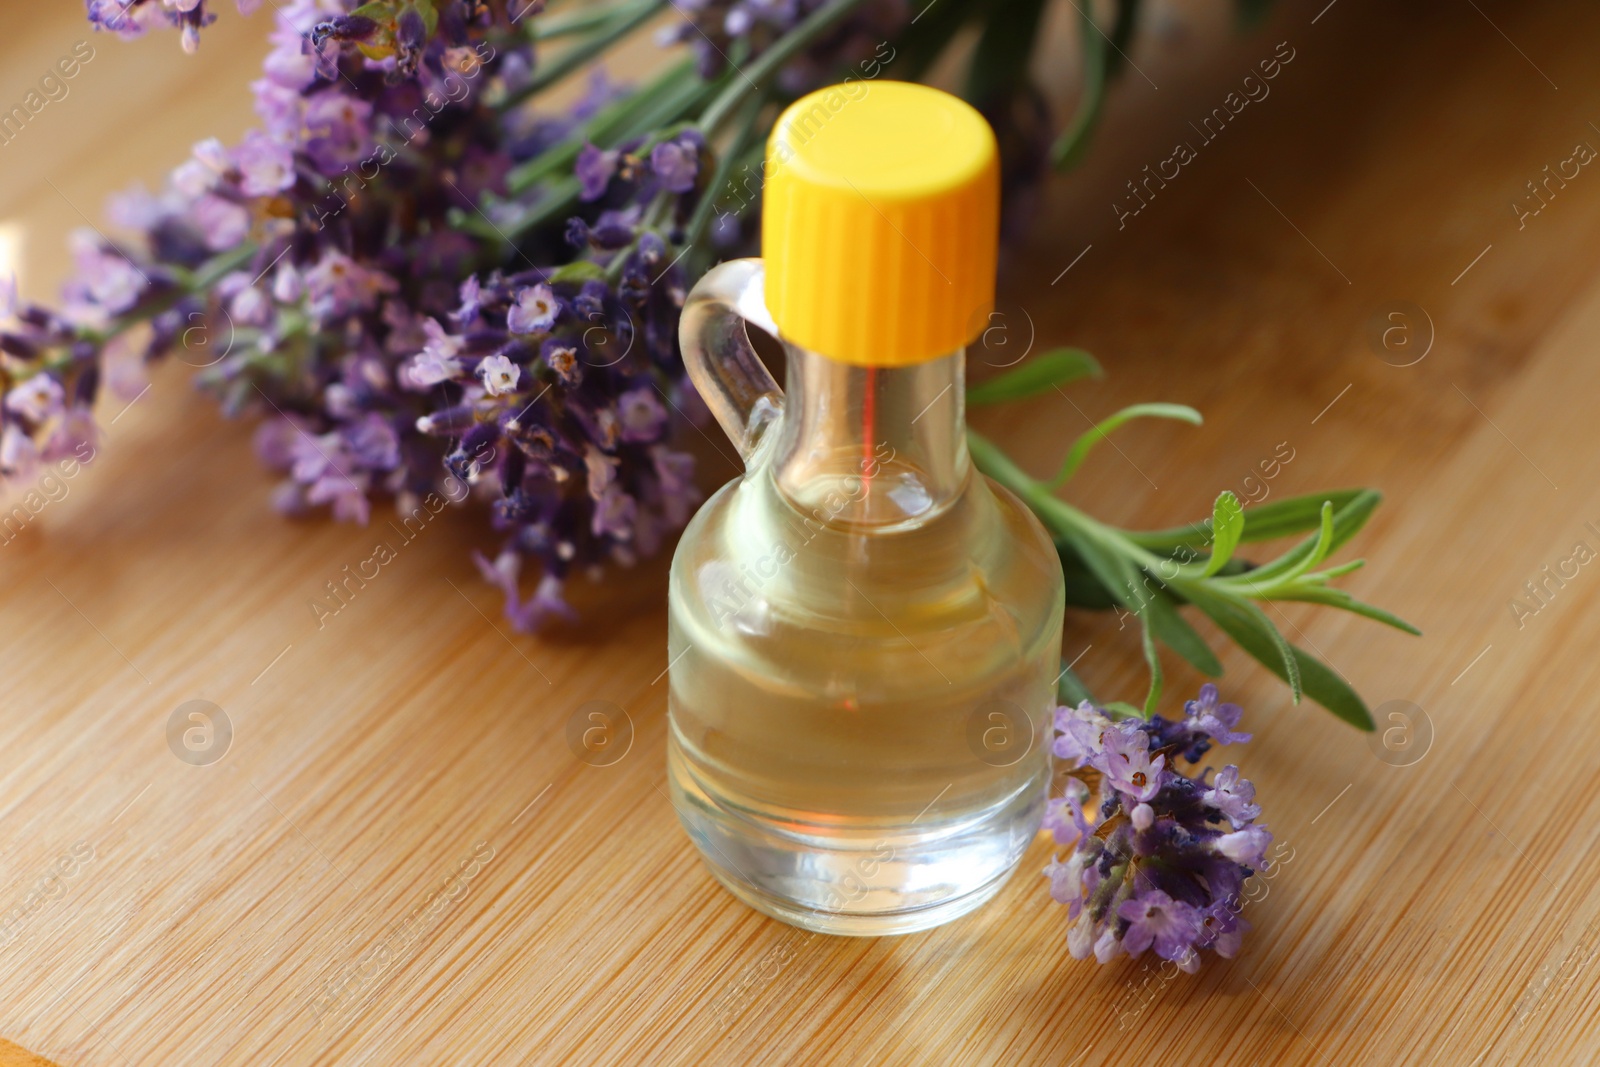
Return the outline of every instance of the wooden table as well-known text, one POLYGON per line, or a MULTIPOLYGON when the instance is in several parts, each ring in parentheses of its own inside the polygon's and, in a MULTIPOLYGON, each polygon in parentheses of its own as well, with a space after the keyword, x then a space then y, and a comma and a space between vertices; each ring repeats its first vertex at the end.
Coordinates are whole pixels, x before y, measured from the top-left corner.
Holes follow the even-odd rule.
MULTIPOLYGON (((1241 757, 1287 856, 1246 915, 1255 928, 1241 957, 1165 983, 1140 963, 1076 964, 1042 878, 1043 838, 993 905, 942 929, 892 940, 827 939, 762 919, 714 886, 664 796, 664 567, 651 564, 588 597, 583 627, 537 639, 510 635, 466 557, 485 527, 464 513, 433 524, 320 629, 307 602, 391 532, 381 510, 370 528, 276 519, 244 425, 223 422, 174 365, 124 414, 108 400, 101 456, 0 553, 5 774, 0 786, 1 1036, 62 1064, 805 1063, 1592 1063, 1600 1056, 1597 787, 1600 571, 1588 566, 1534 602, 1523 586, 1599 540, 1600 176, 1585 168, 1520 225, 1511 205, 1580 141, 1600 146, 1600 13, 1591 5, 1442 0, 1395 13, 1378 0, 1283 7, 1263 33, 1235 36, 1216 1, 1162 9, 1115 91, 1101 142, 1084 170, 1055 182, 1005 280, 1003 309, 1044 343, 1088 346, 1113 370, 1110 380, 979 420, 1040 472, 1089 418, 1144 398, 1195 404, 1208 424, 1129 431, 1075 482, 1072 495, 1111 520, 1164 525, 1196 517, 1286 443, 1294 457, 1266 487, 1275 495, 1373 483, 1390 499, 1354 548, 1373 561, 1344 584, 1421 625, 1422 640, 1323 611, 1287 611, 1284 627, 1347 674, 1387 719, 1397 700, 1421 708, 1386 747, 1303 705, 1240 653, 1228 653, 1226 687, 1258 736, 1241 757), (1270 89, 1119 230, 1114 203, 1282 40, 1295 52, 1270 89), (569 718, 594 699, 627 709, 632 749, 608 767, 580 763, 566 743, 569 718), (221 762, 191 767, 168 750, 168 719, 192 699, 224 708, 234 735, 221 762), (1387 349, 1371 340, 1398 310, 1413 347, 1387 349)), ((62 276, 62 237, 132 175, 154 180, 199 136, 240 132, 267 14, 243 23, 229 9, 190 61, 169 36, 128 45, 94 36, 95 59, 0 158, 0 229, 35 296, 62 276)), ((9 14, 0 54, 0 103, 11 104, 87 31, 66 2, 9 14)), ((1064 648, 1102 695, 1142 693, 1137 646, 1110 619, 1071 613, 1064 648)), ((1072 72, 1058 63, 1045 77, 1065 97, 1072 72)))

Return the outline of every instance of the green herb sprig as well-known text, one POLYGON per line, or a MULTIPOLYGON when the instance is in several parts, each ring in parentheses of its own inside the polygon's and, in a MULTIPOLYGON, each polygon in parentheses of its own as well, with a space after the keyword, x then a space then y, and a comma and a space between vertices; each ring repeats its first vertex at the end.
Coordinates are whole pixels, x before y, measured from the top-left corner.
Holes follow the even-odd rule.
MULTIPOLYGON (((1305 694, 1356 728, 1369 731, 1375 726, 1364 700, 1335 669, 1286 639, 1261 605, 1285 601, 1307 602, 1343 609, 1415 635, 1421 632, 1396 615, 1359 600, 1329 582, 1361 567, 1362 559, 1327 567, 1326 560, 1362 528, 1382 499, 1371 489, 1347 489, 1296 497, 1246 509, 1230 490, 1218 494, 1210 518, 1171 529, 1132 532, 1102 522, 1055 495, 1073 476, 1100 441, 1136 418, 1158 418, 1201 424, 1200 412, 1179 404, 1146 404, 1129 406, 1096 423, 1070 446, 1054 478, 1039 481, 1022 470, 993 442, 969 430, 969 450, 976 467, 1023 499, 1050 531, 1061 558, 1070 606, 1102 610, 1120 608, 1137 617, 1151 682, 1142 708, 1114 704, 1115 710, 1148 718, 1157 708, 1164 684, 1158 645, 1165 645, 1207 676, 1222 675, 1221 661, 1179 610, 1187 604, 1210 618, 1232 641, 1287 683, 1297 704, 1305 694), (1310 531, 1307 537, 1268 563, 1256 564, 1238 556, 1239 546, 1310 531)), ((977 406, 1026 398, 1084 378, 1103 376, 1100 365, 1086 351, 1064 348, 1047 352, 968 391, 967 404, 977 406)), ((1061 698, 1073 704, 1092 697, 1069 668, 1060 682, 1061 698)))

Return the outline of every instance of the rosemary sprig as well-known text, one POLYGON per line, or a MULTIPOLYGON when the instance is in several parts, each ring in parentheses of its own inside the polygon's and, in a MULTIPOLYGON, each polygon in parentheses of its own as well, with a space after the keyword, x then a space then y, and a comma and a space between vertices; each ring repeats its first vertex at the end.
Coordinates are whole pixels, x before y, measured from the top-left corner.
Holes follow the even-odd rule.
MULTIPOLYGON (((1209 519, 1169 530, 1127 531, 1102 523, 1055 495, 1102 439, 1132 419, 1153 417, 1200 423, 1199 413, 1182 405, 1144 404, 1128 407, 1095 425, 1074 442, 1055 477, 1045 482, 1027 475, 996 444, 969 430, 969 452, 978 468, 1024 500, 1050 531, 1062 560, 1070 605, 1093 609, 1117 608, 1137 617, 1151 681, 1141 713, 1147 718, 1157 707, 1164 680, 1158 646, 1165 645, 1205 675, 1220 676, 1222 663, 1178 608, 1191 605, 1212 620, 1230 639, 1288 683, 1296 704, 1304 693, 1358 729, 1373 730, 1371 715, 1358 693, 1330 666, 1288 641, 1263 608, 1284 600, 1314 603, 1350 611, 1412 634, 1421 632, 1392 613, 1365 603, 1329 582, 1362 566, 1361 560, 1325 567, 1326 560, 1361 529, 1382 499, 1375 490, 1343 490, 1294 498, 1247 510, 1229 490, 1218 495, 1209 519), (1259 565, 1236 557, 1239 545, 1309 531, 1309 536, 1273 560, 1259 565)), ((1091 356, 1078 350, 1058 348, 968 391, 970 406, 1020 399, 1102 372, 1091 356)), ((1063 697, 1074 702, 1089 695, 1070 670, 1063 675, 1063 697)))

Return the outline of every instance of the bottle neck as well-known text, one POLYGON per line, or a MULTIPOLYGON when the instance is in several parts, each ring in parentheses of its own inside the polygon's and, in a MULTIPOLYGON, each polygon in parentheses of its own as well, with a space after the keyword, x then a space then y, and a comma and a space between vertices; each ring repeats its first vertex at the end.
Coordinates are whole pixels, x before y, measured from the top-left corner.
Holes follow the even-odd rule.
POLYGON ((786 343, 788 369, 784 403, 772 473, 780 492, 812 522, 884 527, 927 520, 953 502, 965 488, 969 470, 964 417, 964 351, 905 367, 864 367, 848 365, 786 343))

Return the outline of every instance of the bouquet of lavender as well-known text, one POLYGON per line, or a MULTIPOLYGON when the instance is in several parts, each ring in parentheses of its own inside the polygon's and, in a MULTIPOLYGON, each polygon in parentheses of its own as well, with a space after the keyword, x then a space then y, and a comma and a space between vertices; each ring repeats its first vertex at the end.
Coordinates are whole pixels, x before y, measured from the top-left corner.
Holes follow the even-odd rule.
MULTIPOLYGON (((1136 25, 1136 0, 1121 0, 1108 30, 1095 25, 1082 4, 1083 99, 1058 136, 1027 74, 1043 0, 942 0, 915 11, 903 0, 683 0, 663 42, 679 52, 639 86, 618 86, 595 70, 581 99, 556 113, 539 108, 541 95, 668 14, 668 0, 616 0, 544 10, 543 0, 288 0, 273 4, 272 50, 253 86, 259 125, 234 146, 203 139, 160 192, 131 189, 111 204, 118 240, 91 230, 75 238, 77 271, 56 308, 18 301, 14 287, 0 288, 0 477, 26 478, 37 463, 92 450, 99 390, 137 395, 144 365, 169 354, 191 364, 226 412, 258 414, 261 459, 285 474, 275 500, 289 514, 325 507, 338 519, 364 523, 380 497, 408 516, 445 486, 471 486, 495 534, 476 563, 522 631, 567 614, 566 584, 651 555, 683 524, 697 499, 692 456, 674 443, 702 414, 675 347, 684 289, 715 258, 747 247, 759 201, 760 133, 782 103, 833 78, 919 77, 967 26, 976 28, 963 90, 997 126, 1007 193, 1027 187, 1050 162, 1069 166, 1082 152, 1136 25)), ((1208 520, 1168 531, 1122 531, 1099 522, 1054 495, 1102 439, 1136 417, 1200 419, 1182 405, 1144 404, 1111 415, 1074 443, 1054 481, 1034 481, 986 439, 971 437, 974 461, 1025 499, 1055 534, 1075 606, 1114 609, 1138 619, 1152 678, 1143 713, 1152 715, 1162 692, 1161 644, 1211 676, 1222 664, 1177 609, 1191 604, 1285 680, 1360 728, 1372 728, 1364 702, 1336 673, 1285 640, 1257 603, 1295 599, 1346 608, 1408 630, 1405 623, 1327 584, 1360 564, 1320 566, 1372 514, 1377 494, 1345 490, 1245 510, 1225 492, 1208 520), (1239 545, 1300 532, 1308 539, 1260 567, 1236 556, 1239 545)), ((92 24, 125 37, 170 26, 191 51, 215 15, 208 0, 86 0, 92 24)), ((972 389, 973 405, 1026 396, 1100 371, 1088 354, 1058 349, 972 389)), ((1061 688, 1072 703, 1089 696, 1069 669, 1061 688)))

